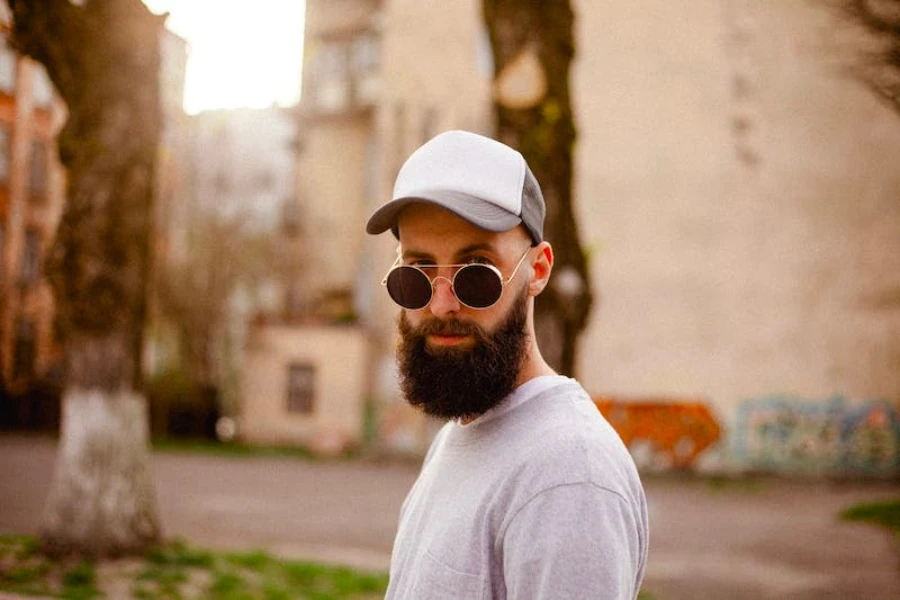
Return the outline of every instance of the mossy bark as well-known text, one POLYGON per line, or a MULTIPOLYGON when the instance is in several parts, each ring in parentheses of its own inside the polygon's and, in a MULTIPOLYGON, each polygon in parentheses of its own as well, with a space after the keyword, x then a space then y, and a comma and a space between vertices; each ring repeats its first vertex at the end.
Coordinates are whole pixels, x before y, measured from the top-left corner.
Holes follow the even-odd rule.
POLYGON ((66 205, 45 267, 54 295, 65 352, 66 373, 60 448, 54 481, 47 507, 43 537, 46 550, 95 556, 138 552, 160 536, 148 463, 146 402, 141 393, 141 350, 149 269, 155 169, 161 119, 159 96, 159 52, 163 18, 151 14, 139 0, 87 0, 79 5, 66 0, 8 0, 13 16, 13 41, 18 49, 42 63, 66 104, 69 117, 58 138, 60 158, 68 173, 66 205))
POLYGON ((578 339, 586 324, 593 300, 586 257, 581 245, 572 195, 573 159, 576 132, 570 99, 569 71, 575 51, 573 27, 575 17, 569 0, 483 0, 484 19, 489 31, 495 65, 494 101, 496 136, 502 141, 523 153, 542 188, 547 207, 544 235, 554 248, 556 263, 550 285, 537 299, 535 313, 537 334, 544 356, 553 367, 563 374, 574 375, 578 339))

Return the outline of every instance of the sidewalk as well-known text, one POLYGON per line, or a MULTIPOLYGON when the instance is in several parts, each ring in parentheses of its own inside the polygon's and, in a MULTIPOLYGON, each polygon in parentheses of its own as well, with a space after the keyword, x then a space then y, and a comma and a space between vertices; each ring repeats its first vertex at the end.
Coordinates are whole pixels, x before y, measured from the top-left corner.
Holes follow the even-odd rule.
MULTIPOLYGON (((855 503, 900 497, 900 486, 881 483, 869 484, 774 480, 750 483, 734 482, 717 485, 709 481, 651 476, 644 480, 650 509, 651 545, 645 588, 659 600, 700 599, 849 599, 884 600, 900 598, 900 543, 877 527, 839 521, 839 512, 855 503)), ((263 549, 285 557, 340 563, 370 569, 387 569, 399 507, 417 472, 416 465, 337 461, 315 462, 289 458, 216 457, 190 454, 156 453, 153 464, 165 536, 183 538, 195 545, 221 549, 263 549)), ((0 435, 0 533, 35 533, 40 525, 40 510, 50 482, 55 449, 51 440, 0 435)))

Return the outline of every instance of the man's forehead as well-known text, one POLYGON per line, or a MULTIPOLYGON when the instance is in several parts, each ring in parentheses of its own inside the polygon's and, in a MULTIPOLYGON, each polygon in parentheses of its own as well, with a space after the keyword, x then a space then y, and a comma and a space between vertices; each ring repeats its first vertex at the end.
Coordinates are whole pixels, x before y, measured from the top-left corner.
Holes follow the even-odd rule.
POLYGON ((528 240, 527 234, 520 226, 500 233, 483 229, 469 222, 450 211, 441 207, 425 203, 415 203, 405 208, 401 213, 398 220, 398 235, 401 249, 404 253, 413 251, 420 252, 463 253, 467 251, 481 250, 499 252, 511 241, 519 242, 519 238, 528 240))
POLYGON ((467 227, 478 228, 455 213, 441 206, 432 203, 415 201, 406 206, 399 214, 397 218, 397 226, 402 230, 404 225, 408 228, 423 223, 441 223, 456 224, 467 227))

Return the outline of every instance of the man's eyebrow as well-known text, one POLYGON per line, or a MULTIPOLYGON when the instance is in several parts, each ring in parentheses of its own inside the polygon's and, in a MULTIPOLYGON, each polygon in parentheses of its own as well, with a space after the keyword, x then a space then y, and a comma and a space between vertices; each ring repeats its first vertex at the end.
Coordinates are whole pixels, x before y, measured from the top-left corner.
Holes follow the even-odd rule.
POLYGON ((403 250, 400 256, 404 259, 433 259, 433 255, 429 253, 423 251, 411 250, 403 250))
POLYGON ((491 244, 487 243, 475 243, 477 244, 472 244, 461 249, 455 253, 459 256, 481 251, 496 252, 496 250, 491 244))
MULTIPOLYGON (((488 243, 474 243, 457 250, 454 255, 456 257, 463 257, 478 252, 497 252, 494 246, 488 243)), ((413 259, 430 260, 434 260, 434 255, 428 252, 411 249, 402 251, 402 258, 408 260, 413 259)))

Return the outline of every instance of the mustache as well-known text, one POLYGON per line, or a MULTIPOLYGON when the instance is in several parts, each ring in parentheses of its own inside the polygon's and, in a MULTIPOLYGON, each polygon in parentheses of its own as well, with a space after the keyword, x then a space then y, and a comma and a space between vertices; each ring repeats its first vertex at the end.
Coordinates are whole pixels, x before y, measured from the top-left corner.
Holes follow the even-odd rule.
POLYGON ((441 320, 437 319, 430 319, 423 322, 418 326, 413 329, 414 333, 420 336, 437 335, 472 335, 481 338, 485 337, 485 331, 477 324, 456 319, 441 320))
POLYGON ((477 345, 488 347, 494 347, 495 343, 488 331, 478 324, 454 318, 446 319, 438 319, 434 318, 428 319, 415 326, 410 323, 404 312, 400 315, 400 333, 411 343, 421 344, 424 346, 426 337, 433 335, 450 335, 471 336, 477 345))

